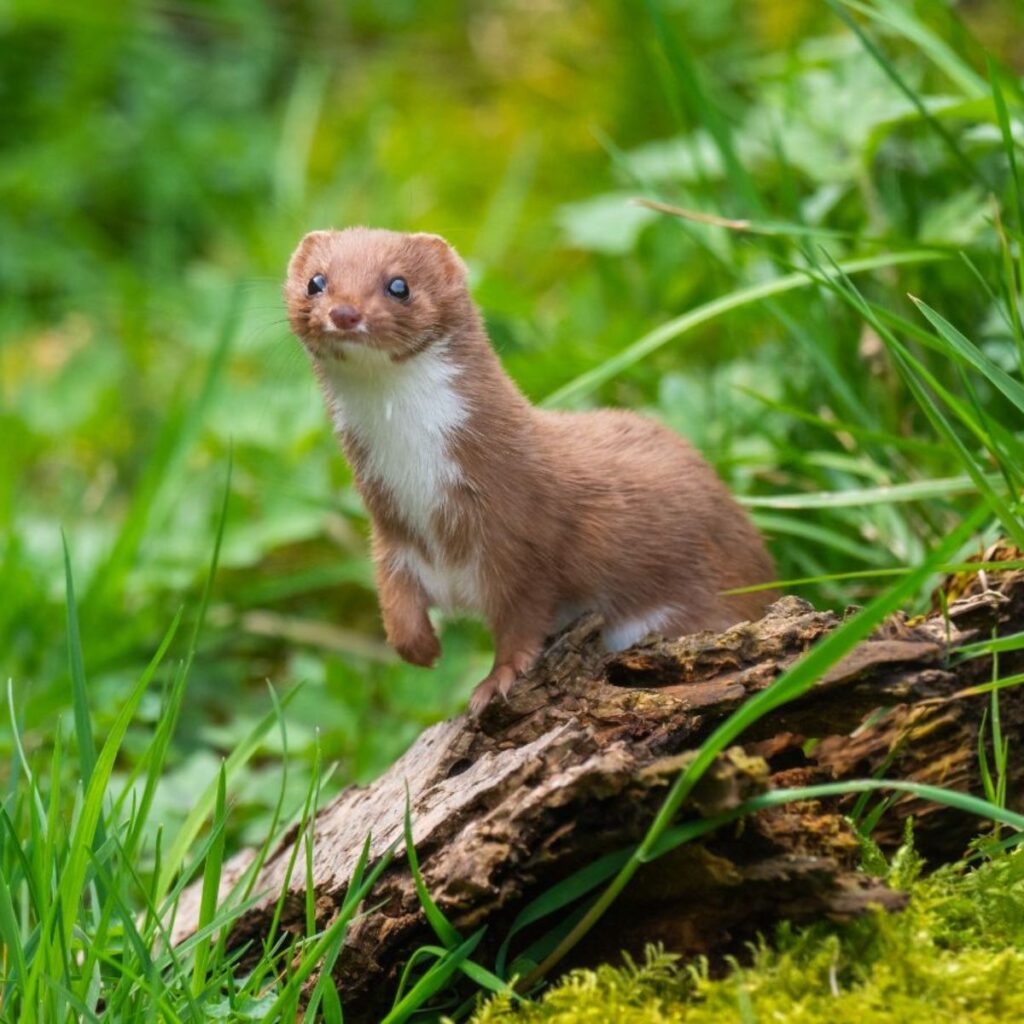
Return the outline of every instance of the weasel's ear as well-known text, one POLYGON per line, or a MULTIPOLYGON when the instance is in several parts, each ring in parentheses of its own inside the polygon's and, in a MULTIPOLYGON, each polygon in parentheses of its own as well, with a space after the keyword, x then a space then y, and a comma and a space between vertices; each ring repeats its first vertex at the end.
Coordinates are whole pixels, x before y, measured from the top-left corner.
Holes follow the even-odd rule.
POLYGON ((429 247, 431 251, 443 259, 443 264, 448 271, 447 276, 450 281, 459 281, 463 282, 467 279, 468 271, 464 262, 455 249, 442 236, 429 233, 416 233, 412 237, 419 244, 429 247))
POLYGON ((288 277, 292 276, 306 259, 312 249, 325 242, 332 232, 325 230, 316 230, 306 234, 302 239, 290 257, 287 272, 288 277))

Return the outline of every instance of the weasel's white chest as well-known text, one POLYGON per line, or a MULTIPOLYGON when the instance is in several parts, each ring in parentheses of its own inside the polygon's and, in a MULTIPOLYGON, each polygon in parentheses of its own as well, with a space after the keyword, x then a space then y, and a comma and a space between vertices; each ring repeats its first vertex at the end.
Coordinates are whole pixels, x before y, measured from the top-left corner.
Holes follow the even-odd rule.
POLYGON ((416 358, 397 364, 378 351, 355 347, 343 362, 325 367, 334 426, 352 435, 365 455, 364 475, 387 490, 399 517, 429 544, 433 542, 433 523, 436 516, 445 513, 452 487, 462 479, 462 470, 450 454, 451 436, 467 421, 469 413, 465 400, 453 384, 459 370, 446 359, 441 341, 416 358))
POLYGON ((387 490, 399 518, 421 538, 430 554, 429 559, 410 547, 395 553, 395 566, 420 581, 432 604, 448 610, 482 611, 483 606, 477 559, 455 564, 445 557, 433 525, 449 511, 451 489, 463 479, 462 469, 450 454, 452 436, 468 419, 469 409, 454 383, 459 369, 446 359, 444 342, 439 342, 417 357, 398 365, 378 351, 355 346, 343 362, 325 367, 329 403, 336 428, 354 436, 366 458, 361 473, 387 490))

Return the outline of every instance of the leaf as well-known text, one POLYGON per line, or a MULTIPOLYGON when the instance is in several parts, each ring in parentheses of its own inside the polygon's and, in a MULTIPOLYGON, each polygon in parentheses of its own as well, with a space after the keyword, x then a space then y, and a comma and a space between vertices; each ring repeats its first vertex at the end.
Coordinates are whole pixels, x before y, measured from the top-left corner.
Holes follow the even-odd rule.
POLYGON ((564 205, 558 210, 557 221, 568 243, 576 248, 613 255, 622 255, 633 250, 640 232, 649 224, 658 219, 655 213, 632 204, 630 193, 612 193, 564 205))

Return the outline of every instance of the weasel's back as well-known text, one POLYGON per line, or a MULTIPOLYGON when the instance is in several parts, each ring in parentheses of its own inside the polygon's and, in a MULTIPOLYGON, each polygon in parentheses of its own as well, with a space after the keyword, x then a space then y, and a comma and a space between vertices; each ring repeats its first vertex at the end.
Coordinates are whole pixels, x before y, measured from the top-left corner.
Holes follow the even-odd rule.
POLYGON ((577 564, 568 570, 609 576, 595 585, 638 596, 637 604, 649 604, 674 595, 689 611, 670 622, 678 632, 704 628, 721 628, 739 620, 757 618, 777 595, 772 590, 722 598, 721 591, 770 582, 776 573, 758 531, 707 462, 685 439, 647 417, 620 410, 598 410, 584 413, 541 412, 552 449, 552 461, 565 487, 566 515, 577 523, 577 564))

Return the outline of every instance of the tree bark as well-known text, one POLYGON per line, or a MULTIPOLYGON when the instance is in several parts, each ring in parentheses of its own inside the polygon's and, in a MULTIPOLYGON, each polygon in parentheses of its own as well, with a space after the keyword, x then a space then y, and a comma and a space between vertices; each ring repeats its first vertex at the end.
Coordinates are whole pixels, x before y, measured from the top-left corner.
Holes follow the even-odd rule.
MULTIPOLYGON (((536 669, 515 688, 508 702, 494 702, 477 722, 464 715, 429 728, 391 769, 369 786, 345 788, 314 819, 313 881, 318 925, 327 925, 337 910, 368 833, 372 860, 401 838, 408 785, 416 846, 428 888, 445 914, 465 935, 486 922, 488 932, 475 957, 485 964, 525 902, 581 866, 640 839, 681 766, 726 716, 772 681, 841 620, 794 597, 783 597, 760 622, 674 640, 655 640, 614 656, 601 653, 596 620, 582 620, 553 641, 536 669)), ((774 710, 742 736, 742 745, 719 758, 683 808, 683 817, 719 813, 766 789, 880 775, 980 793, 979 728, 990 697, 964 691, 993 677, 991 657, 962 660, 949 652, 963 643, 1024 630, 1024 571, 967 574, 947 580, 948 611, 909 621, 901 614, 890 619, 796 702, 774 710)), ((607 959, 655 940, 678 952, 721 958, 782 920, 847 919, 874 905, 897 909, 904 897, 861 871, 859 844, 845 817, 853 803, 849 798, 789 805, 755 814, 646 866, 574 955, 577 962, 607 959)), ((432 940, 404 856, 399 852, 367 902, 373 909, 353 925, 335 970, 348 1019, 374 1019, 389 997, 403 962, 417 945, 432 940)), ((902 793, 893 801, 874 834, 884 848, 899 843, 905 818, 914 816, 917 847, 932 863, 955 858, 984 823, 902 793)), ((298 840, 293 830, 265 860, 253 892, 265 894, 237 920, 230 942, 258 941, 268 928, 298 840)), ((1022 810, 1024 690, 1013 686, 1001 692, 1002 729, 1011 738, 1008 788, 1011 806, 1022 810)), ((305 930, 306 870, 300 853, 283 906, 282 927, 305 930)), ((181 903, 173 934, 178 941, 194 930, 199 892, 193 886, 181 903)), ((244 852, 227 866, 225 891, 252 860, 244 852)), ((1024 669, 1020 652, 1001 655, 1001 675, 1024 669)), ((1020 557, 1012 548, 995 548, 988 559, 1020 557)), ((537 934, 526 931, 516 950, 537 934)))

